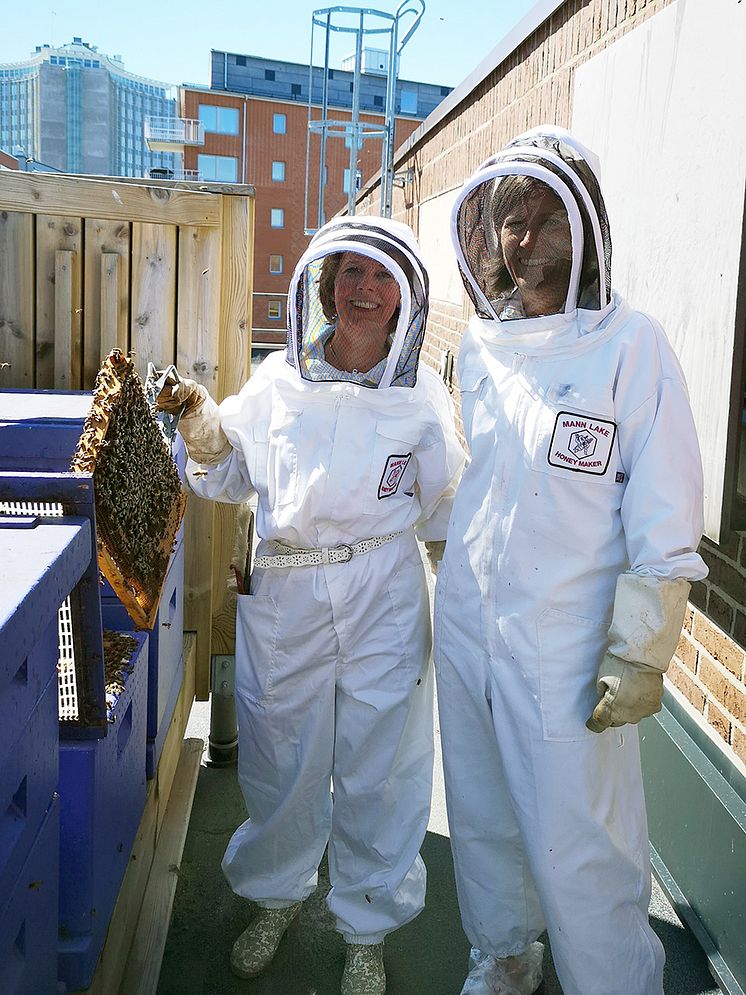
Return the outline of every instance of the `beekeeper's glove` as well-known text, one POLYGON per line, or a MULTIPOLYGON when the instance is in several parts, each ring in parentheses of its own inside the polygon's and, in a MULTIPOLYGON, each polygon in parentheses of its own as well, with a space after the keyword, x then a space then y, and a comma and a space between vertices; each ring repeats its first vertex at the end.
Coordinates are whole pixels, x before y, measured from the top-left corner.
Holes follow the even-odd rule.
POLYGON ((182 436, 191 459, 200 464, 216 464, 227 458, 231 451, 231 446, 221 427, 218 406, 204 386, 191 379, 181 377, 173 370, 156 398, 157 409, 173 414, 181 412, 177 430, 182 436))
POLYGON ((586 725, 589 730, 599 733, 608 728, 636 722, 661 710, 663 689, 663 673, 667 670, 680 636, 691 583, 682 578, 672 580, 640 575, 629 572, 618 577, 608 647, 598 672, 597 687, 601 697, 586 725))

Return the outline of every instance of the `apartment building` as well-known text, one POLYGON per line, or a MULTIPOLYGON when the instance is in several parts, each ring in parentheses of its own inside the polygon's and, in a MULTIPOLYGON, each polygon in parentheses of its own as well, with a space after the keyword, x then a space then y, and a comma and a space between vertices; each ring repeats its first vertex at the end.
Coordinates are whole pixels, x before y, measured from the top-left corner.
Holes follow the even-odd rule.
POLYGON ((11 63, 0 63, 0 147, 12 155, 28 160, 39 161, 64 172, 137 177, 147 175, 150 169, 159 168, 174 172, 181 162, 171 152, 152 152, 146 146, 143 137, 145 119, 152 116, 175 119, 177 115, 177 95, 174 86, 127 72, 119 55, 108 56, 98 52, 96 47, 75 36, 71 43, 58 47, 40 44, 28 59, 11 63))
MULTIPOLYGON (((285 342, 286 298, 291 271, 310 240, 304 228, 316 226, 319 177, 318 136, 312 139, 308 206, 306 202, 306 164, 310 85, 312 118, 321 119, 322 71, 300 64, 212 50, 210 87, 183 86, 180 91, 180 113, 186 124, 194 122, 191 134, 199 135, 198 144, 183 144, 184 171, 196 171, 201 181, 251 183, 256 190, 253 343, 260 347, 282 346, 285 342)), ((396 92, 395 146, 400 146, 450 91, 448 87, 399 79, 396 92)), ((324 207, 327 220, 346 204, 351 180, 349 142, 343 136, 327 140, 324 207)), ((360 121, 378 125, 384 122, 386 75, 369 57, 364 64, 359 95, 360 121)), ((338 69, 330 71, 328 116, 343 122, 351 120, 353 71, 338 69)), ((381 140, 366 139, 359 151, 357 187, 381 168, 381 140)))

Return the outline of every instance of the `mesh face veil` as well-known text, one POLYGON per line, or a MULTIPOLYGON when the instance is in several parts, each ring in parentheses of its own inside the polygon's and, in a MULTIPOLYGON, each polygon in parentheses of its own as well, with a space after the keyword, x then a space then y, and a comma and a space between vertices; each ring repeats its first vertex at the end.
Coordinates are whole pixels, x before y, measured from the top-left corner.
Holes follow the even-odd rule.
POLYGON ((370 388, 414 386, 427 315, 427 278, 410 228, 383 218, 339 219, 319 230, 296 268, 290 287, 288 311, 289 317, 288 362, 296 368, 303 379, 311 381, 351 381, 370 388))
POLYGON ((569 134, 558 129, 539 129, 519 138, 481 166, 463 188, 454 206, 452 231, 462 278, 478 314, 484 318, 504 320, 538 317, 584 309, 602 309, 610 302, 610 274, 611 244, 605 208, 596 177, 569 134))

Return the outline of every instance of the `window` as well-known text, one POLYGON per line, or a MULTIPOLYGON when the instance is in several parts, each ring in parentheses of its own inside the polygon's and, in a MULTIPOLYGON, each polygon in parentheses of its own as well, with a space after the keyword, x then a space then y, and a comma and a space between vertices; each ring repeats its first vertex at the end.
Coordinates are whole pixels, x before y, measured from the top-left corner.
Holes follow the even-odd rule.
POLYGON ((286 163, 283 161, 272 161, 272 182, 285 182, 285 171, 286 163))
POLYGON ((236 66, 246 66, 246 57, 238 55, 235 59, 236 66))
POLYGON ((278 208, 271 208, 271 227, 276 228, 284 228, 284 209, 278 208))
POLYGON ((270 301, 268 304, 268 318, 272 320, 282 320, 282 302, 278 300, 279 301, 270 301))
POLYGON ((238 162, 236 157, 202 154, 198 154, 197 163, 200 179, 208 181, 229 182, 237 182, 238 162))
POLYGON ((265 80, 270 81, 275 81, 275 71, 273 70, 265 69, 265 80))
POLYGON ((301 84, 291 84, 291 94, 294 96, 299 96, 301 93, 301 84))
POLYGON ((400 97, 400 105, 401 113, 408 114, 417 114, 417 95, 416 91, 410 91, 402 89, 400 97))
POLYGON ((239 117, 237 108, 223 107, 212 105, 199 105, 198 116, 206 131, 220 134, 237 135, 239 130, 239 117))
POLYGON ((276 134, 286 134, 286 115, 282 113, 274 113, 273 118, 273 132, 276 134))
POLYGON ((282 274, 283 270, 283 256, 279 254, 271 254, 269 258, 269 272, 272 274, 282 274))
POLYGON ((440 88, 440 92, 441 96, 446 96, 451 92, 451 88, 443 86, 440 88))
POLYGON ((383 105, 383 97, 380 95, 374 95, 373 102, 374 102, 374 106, 378 107, 382 107, 383 105))

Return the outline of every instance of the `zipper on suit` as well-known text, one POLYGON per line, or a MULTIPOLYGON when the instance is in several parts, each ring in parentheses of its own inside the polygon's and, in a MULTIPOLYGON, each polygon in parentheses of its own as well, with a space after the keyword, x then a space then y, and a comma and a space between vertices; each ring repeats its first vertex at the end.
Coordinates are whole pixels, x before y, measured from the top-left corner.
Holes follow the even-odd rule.
POLYGON ((520 371, 526 359, 526 354, 514 353, 513 355, 513 359, 511 368, 511 372, 515 374, 520 371))

